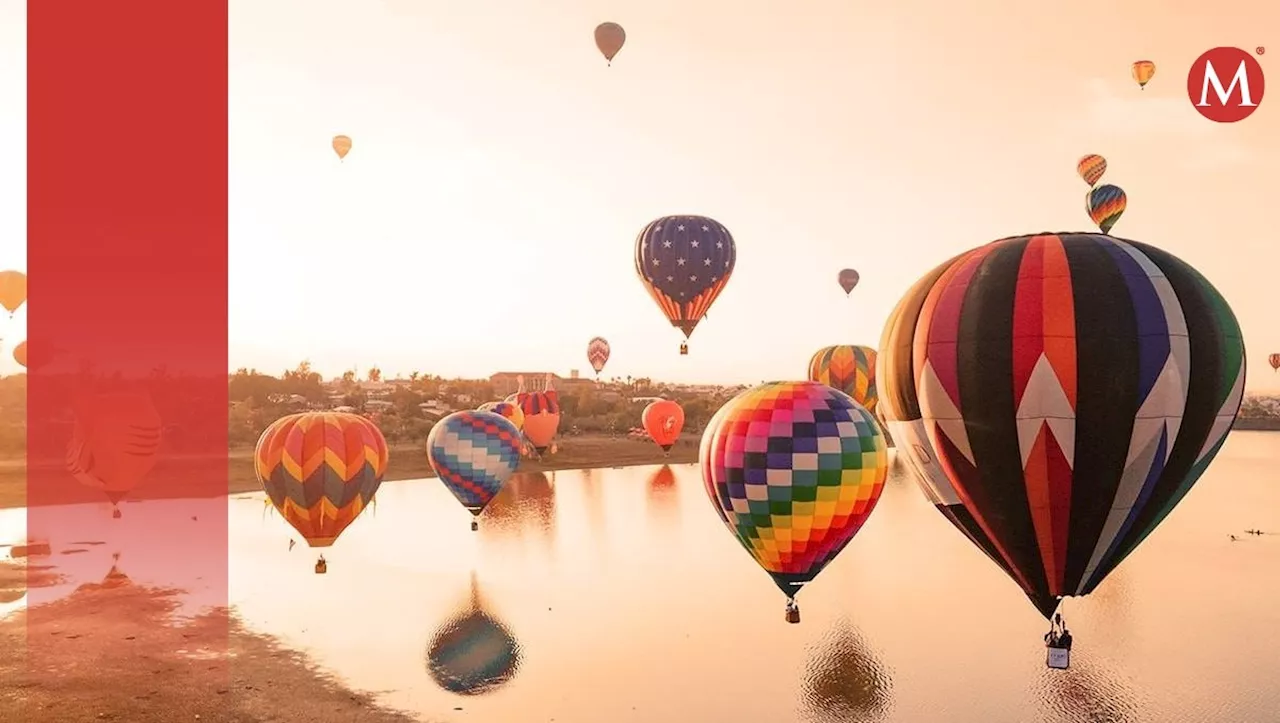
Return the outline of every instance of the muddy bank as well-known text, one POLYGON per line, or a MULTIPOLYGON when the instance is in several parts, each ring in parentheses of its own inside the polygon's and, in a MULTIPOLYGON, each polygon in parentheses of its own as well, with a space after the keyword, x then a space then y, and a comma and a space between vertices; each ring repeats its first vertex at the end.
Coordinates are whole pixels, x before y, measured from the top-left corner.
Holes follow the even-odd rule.
POLYGON ((370 696, 349 690, 298 653, 278 646, 273 639, 247 631, 224 610, 189 621, 174 621, 175 593, 137 587, 124 578, 83 586, 69 597, 27 613, 19 612, 0 623, 0 719, 33 723, 89 723, 97 720, 136 723, 171 723, 196 720, 206 723, 424 723, 415 717, 376 706, 370 696))

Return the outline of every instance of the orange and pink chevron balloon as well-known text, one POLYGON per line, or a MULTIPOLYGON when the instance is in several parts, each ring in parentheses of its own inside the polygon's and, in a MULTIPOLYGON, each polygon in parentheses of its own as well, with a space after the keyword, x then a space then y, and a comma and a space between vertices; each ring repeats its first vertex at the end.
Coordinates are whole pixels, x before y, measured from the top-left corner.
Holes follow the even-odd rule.
MULTIPOLYGON (((283 417, 267 427, 255 449, 255 471, 271 503, 313 548, 329 547, 372 501, 387 468, 389 451, 382 433, 370 420, 355 414, 331 412, 309 412, 283 417)), ((317 572, 325 571, 322 562, 317 564, 317 572)))

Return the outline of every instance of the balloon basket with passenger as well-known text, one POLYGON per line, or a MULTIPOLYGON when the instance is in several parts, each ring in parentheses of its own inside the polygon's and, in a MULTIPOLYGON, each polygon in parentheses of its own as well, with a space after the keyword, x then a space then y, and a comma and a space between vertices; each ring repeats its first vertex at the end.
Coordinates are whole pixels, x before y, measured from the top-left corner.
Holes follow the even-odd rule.
POLYGON ((327 562, 322 554, 321 554, 315 564, 314 569, 316 574, 327 574, 327 562))
POLYGON ((1047 653, 1046 662, 1048 668, 1055 669, 1068 669, 1070 664, 1070 653, 1073 642, 1072 635, 1065 625, 1060 613, 1055 613, 1049 632, 1044 635, 1047 653))
POLYGON ((785 609, 785 620, 791 624, 798 624, 801 620, 799 607, 793 598, 788 598, 785 609))

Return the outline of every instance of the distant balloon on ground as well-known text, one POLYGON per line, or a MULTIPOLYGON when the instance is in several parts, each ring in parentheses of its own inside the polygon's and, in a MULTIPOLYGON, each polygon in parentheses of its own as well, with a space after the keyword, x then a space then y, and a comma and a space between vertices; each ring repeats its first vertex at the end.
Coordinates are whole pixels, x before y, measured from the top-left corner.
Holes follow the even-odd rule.
POLYGON ((645 431, 665 452, 669 451, 679 438, 685 419, 683 408, 675 401, 663 399, 652 402, 642 412, 642 424, 645 431))

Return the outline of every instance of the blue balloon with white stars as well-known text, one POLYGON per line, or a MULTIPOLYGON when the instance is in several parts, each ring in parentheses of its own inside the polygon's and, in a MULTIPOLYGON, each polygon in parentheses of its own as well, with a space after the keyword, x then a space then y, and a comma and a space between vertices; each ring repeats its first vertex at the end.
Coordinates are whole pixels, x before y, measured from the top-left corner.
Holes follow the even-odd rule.
POLYGON ((734 269, 736 260, 736 245, 730 232, 717 221, 703 216, 682 215, 662 217, 649 223, 637 237, 635 255, 636 271, 647 290, 673 325, 682 330, 687 338, 724 288, 734 269))

